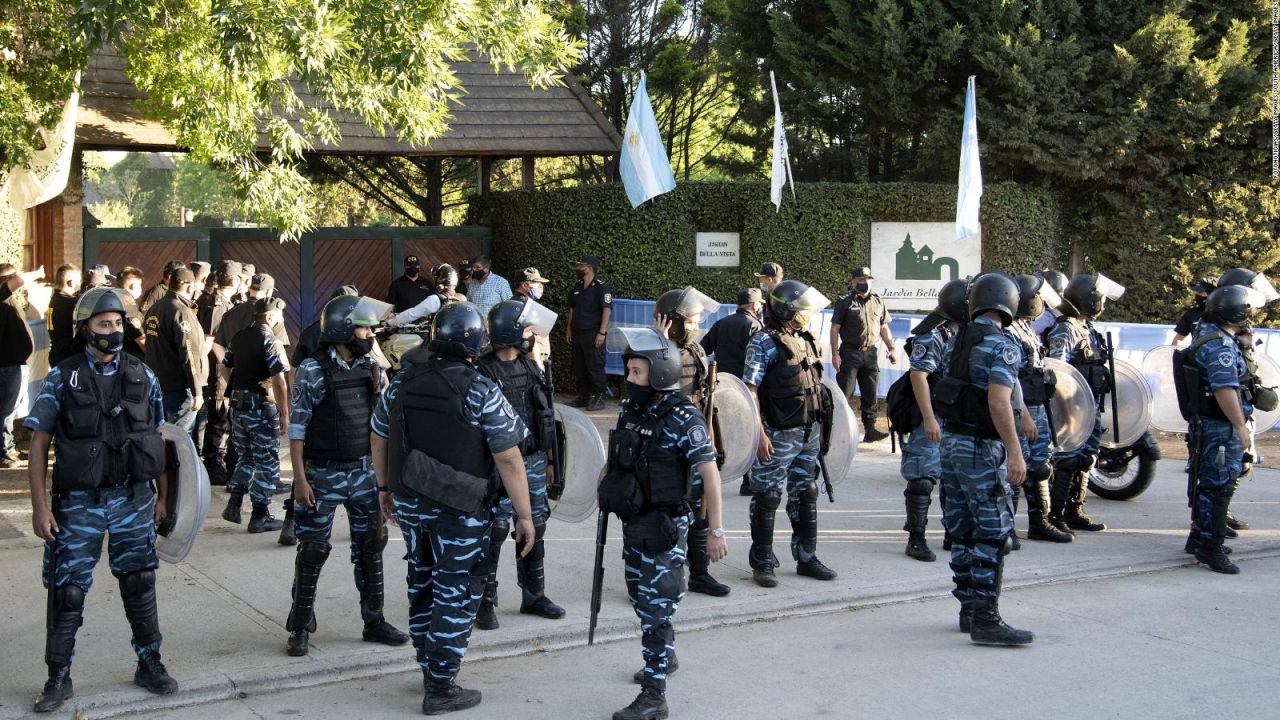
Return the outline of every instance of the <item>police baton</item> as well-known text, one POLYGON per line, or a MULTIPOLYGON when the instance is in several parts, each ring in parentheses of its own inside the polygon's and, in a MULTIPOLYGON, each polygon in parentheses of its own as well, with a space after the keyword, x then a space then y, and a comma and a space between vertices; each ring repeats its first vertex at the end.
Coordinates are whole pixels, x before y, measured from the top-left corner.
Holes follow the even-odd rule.
POLYGON ((594 637, 597 626, 599 613, 601 606, 604 569, 604 554, 607 537, 608 519, 608 513, 602 510, 598 513, 597 526, 595 559, 594 563, 590 604, 590 614, 588 636, 588 645, 594 644, 594 637))
POLYGON ((1111 332, 1106 332, 1107 358, 1109 374, 1111 414, 1111 419, 1113 440, 1118 446, 1120 437, 1119 430, 1118 400, 1116 390, 1115 352, 1111 332))
MULTIPOLYGON (((553 472, 551 481, 548 485, 548 495, 554 500, 558 500, 561 496, 565 487, 565 482, 560 453, 560 437, 559 426, 557 422, 555 436, 546 452, 549 466, 553 472)), ((544 361, 543 375, 545 382, 549 408, 554 419, 555 391, 552 361, 549 357, 544 361)))

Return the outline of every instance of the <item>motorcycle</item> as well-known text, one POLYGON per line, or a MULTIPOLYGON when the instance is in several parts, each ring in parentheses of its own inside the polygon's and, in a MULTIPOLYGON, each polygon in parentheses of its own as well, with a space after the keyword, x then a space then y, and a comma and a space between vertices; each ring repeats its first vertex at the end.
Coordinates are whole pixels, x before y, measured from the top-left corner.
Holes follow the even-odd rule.
POLYGON ((1148 430, 1135 442, 1125 447, 1113 448, 1102 447, 1089 478, 1089 489, 1095 494, 1108 500, 1127 500, 1137 497, 1149 487, 1154 478, 1156 462, 1162 457, 1156 438, 1148 430))

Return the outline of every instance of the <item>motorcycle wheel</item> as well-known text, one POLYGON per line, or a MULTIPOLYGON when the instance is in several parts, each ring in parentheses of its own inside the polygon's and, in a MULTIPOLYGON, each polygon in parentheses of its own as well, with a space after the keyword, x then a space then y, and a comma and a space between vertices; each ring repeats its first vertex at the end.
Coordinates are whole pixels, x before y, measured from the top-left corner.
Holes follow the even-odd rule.
POLYGON ((1156 460, 1149 457, 1144 453, 1135 452, 1133 448, 1126 448, 1119 451, 1103 451, 1099 456, 1098 461, 1089 477, 1089 489, 1101 498, 1112 500, 1128 500, 1136 497, 1145 491, 1153 481, 1156 460))

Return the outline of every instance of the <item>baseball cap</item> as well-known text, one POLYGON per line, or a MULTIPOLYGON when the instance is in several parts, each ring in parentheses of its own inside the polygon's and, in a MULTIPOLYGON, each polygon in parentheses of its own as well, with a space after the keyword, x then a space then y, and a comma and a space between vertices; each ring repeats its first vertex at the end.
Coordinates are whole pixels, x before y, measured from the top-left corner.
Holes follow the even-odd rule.
POLYGON ((197 279, 208 277, 211 267, 210 263, 199 261, 188 264, 189 268, 197 279))
POLYGON ((780 276, 783 272, 783 268, 780 264, 773 262, 766 262, 762 264, 760 271, 755 275, 758 277, 767 277, 772 278, 780 276))
POLYGON ((414 255, 407 255, 404 259, 403 264, 405 268, 412 267, 421 267, 420 262, 418 256, 414 255))
POLYGON ((587 265, 593 268, 593 270, 598 270, 600 265, 599 259, 595 256, 587 254, 583 254, 573 265, 587 265))
POLYGON ((866 279, 874 279, 874 278, 869 267, 862 266, 851 269, 851 280, 866 279))
POLYGON ((216 269, 218 275, 225 277, 239 276, 242 271, 242 266, 238 261, 230 260, 222 260, 217 264, 216 269))
POLYGON ((189 268, 185 267, 181 267, 173 270, 169 273, 169 280, 173 286, 178 286, 184 284, 194 284, 195 280, 195 276, 189 268))
POLYGON ((273 298, 259 298, 254 301, 254 309, 255 313, 260 314, 276 310, 283 310, 287 304, 283 299, 271 297, 273 298))
POLYGON ((270 275, 266 273, 261 273, 253 275, 250 288, 266 291, 274 290, 275 285, 274 278, 270 275))
POLYGON ((108 265, 104 264, 97 264, 91 269, 101 274, 101 276, 107 280, 112 281, 116 280, 116 276, 111 273, 108 265))
POLYGON ((737 298, 737 305, 743 305, 763 302, 763 296, 761 292, 758 288, 747 288, 739 291, 737 298))
POLYGON ((533 267, 527 267, 522 270, 524 280, 528 282, 546 283, 550 282, 547 278, 542 277, 538 269, 533 267))

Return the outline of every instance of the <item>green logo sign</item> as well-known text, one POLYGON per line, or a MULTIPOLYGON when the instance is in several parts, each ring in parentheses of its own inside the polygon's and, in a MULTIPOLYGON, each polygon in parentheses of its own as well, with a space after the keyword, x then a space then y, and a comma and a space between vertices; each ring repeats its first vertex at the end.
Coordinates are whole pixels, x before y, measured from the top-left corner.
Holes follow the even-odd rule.
POLYGON ((918 250, 914 249, 910 234, 907 235, 897 252, 895 266, 897 280, 917 280, 936 281, 942 279, 942 270, 945 266, 950 270, 949 279, 956 279, 959 275, 959 265, 956 259, 949 257, 934 258, 933 251, 928 245, 924 245, 918 250))

